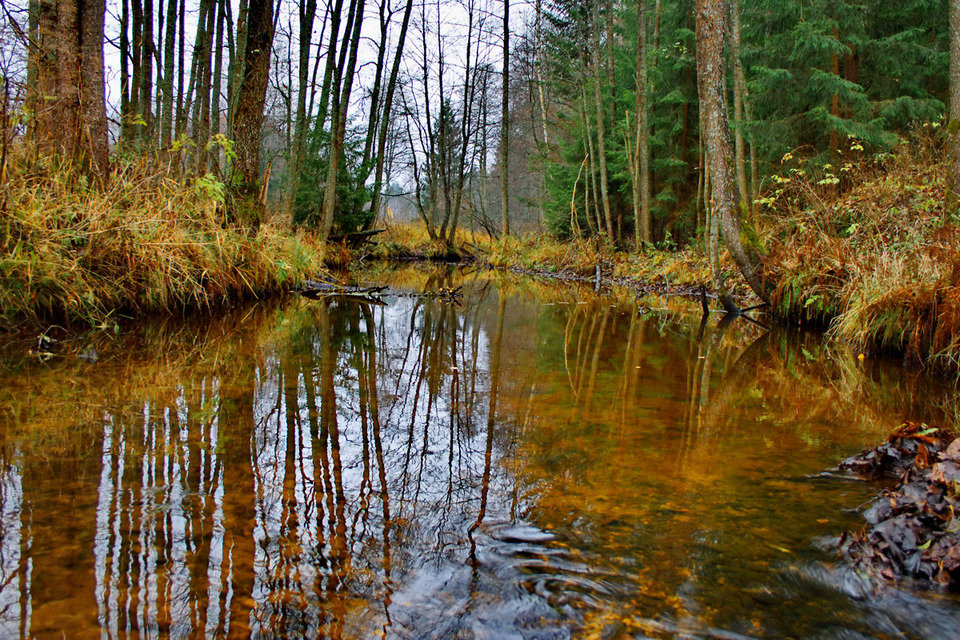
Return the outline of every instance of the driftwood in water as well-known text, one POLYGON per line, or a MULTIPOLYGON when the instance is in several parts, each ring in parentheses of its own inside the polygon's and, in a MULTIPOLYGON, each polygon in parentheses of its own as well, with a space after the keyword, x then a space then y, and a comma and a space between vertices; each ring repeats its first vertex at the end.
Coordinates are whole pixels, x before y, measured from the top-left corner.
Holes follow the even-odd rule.
POLYGON ((337 283, 330 283, 307 280, 299 290, 300 294, 308 298, 317 299, 324 297, 346 297, 359 298, 368 301, 379 301, 379 294, 383 293, 388 288, 384 286, 370 287, 363 287, 351 285, 344 285, 337 283))

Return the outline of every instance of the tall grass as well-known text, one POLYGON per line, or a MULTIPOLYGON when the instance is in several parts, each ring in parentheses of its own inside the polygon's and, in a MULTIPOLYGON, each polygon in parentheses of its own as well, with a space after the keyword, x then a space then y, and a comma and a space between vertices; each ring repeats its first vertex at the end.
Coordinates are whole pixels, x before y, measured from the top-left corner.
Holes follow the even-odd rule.
POLYGON ((772 211, 768 217, 766 239, 771 250, 766 263, 766 274, 775 284, 774 300, 781 313, 829 324, 831 333, 865 350, 890 350, 903 353, 908 359, 958 370, 960 363, 960 217, 956 210, 948 210, 947 157, 941 138, 929 129, 919 129, 893 153, 851 160, 840 166, 841 180, 850 186, 837 195, 835 187, 818 175, 807 175, 797 165, 783 169, 790 186, 771 199, 772 211))
POLYGON ((222 185, 211 179, 177 179, 168 174, 131 167, 117 170, 106 187, 92 188, 70 171, 53 171, 40 176, 12 168, 6 178, 0 215, 0 314, 7 323, 20 319, 54 319, 98 323, 118 314, 216 307, 240 298, 255 297, 293 287, 306 276, 323 270, 324 247, 306 235, 293 235, 269 224, 254 231, 230 224, 224 215, 222 185))
MULTIPOLYGON (((430 239, 421 222, 392 222, 385 225, 385 232, 376 246, 368 255, 374 258, 387 259, 408 258, 477 260, 501 269, 593 278, 598 264, 604 277, 613 277, 639 284, 657 283, 686 286, 709 283, 709 267, 703 256, 695 250, 665 251, 651 250, 642 254, 616 250, 596 238, 562 241, 545 234, 528 233, 503 239, 468 230, 459 229, 452 247, 430 239)), ((724 268, 733 273, 736 269, 725 261, 724 268)), ((735 288, 746 290, 746 283, 739 283, 735 288)))

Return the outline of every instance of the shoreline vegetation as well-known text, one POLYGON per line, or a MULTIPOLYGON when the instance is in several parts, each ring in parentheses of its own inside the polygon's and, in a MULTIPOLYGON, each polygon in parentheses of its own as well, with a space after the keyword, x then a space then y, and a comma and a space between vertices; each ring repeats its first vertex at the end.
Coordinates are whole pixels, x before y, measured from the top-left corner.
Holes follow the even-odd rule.
POLYGON ((115 171, 107 188, 92 188, 66 171, 43 176, 17 175, 8 177, 3 198, 4 217, 0 229, 0 306, 3 322, 60 322, 108 326, 119 316, 219 307, 234 301, 265 296, 296 286, 306 274, 323 270, 324 244, 306 233, 290 233, 268 223, 256 229, 229 223, 223 212, 223 194, 216 183, 201 179, 181 180, 132 168, 115 171))
MULTIPOLYGON (((116 317, 219 307, 244 299, 260 298, 298 287, 305 279, 370 260, 417 260, 469 262, 525 274, 592 282, 599 265, 602 283, 627 286, 639 293, 697 293, 702 286, 713 294, 709 261, 702 246, 649 248, 643 252, 615 250, 598 238, 559 240, 534 232, 501 240, 479 231, 460 229, 452 242, 431 240, 422 224, 384 221, 375 242, 348 251, 342 243, 324 243, 310 230, 289 231, 289 226, 270 221, 256 228, 230 222, 219 183, 202 179, 179 180, 129 167, 115 171, 108 188, 93 188, 68 174, 8 176, 4 196, 5 222, 0 228, 0 303, 4 324, 63 322, 107 327, 116 317)), ((769 312, 785 321, 819 325, 865 352, 901 353, 907 361, 956 373, 960 359, 960 253, 954 241, 960 231, 960 216, 947 214, 946 151, 934 133, 920 131, 894 153, 851 160, 835 170, 849 187, 839 191, 830 180, 787 157, 765 196, 764 211, 754 223, 764 251, 763 274, 772 290, 769 312)), ((729 291, 746 305, 756 302, 737 268, 724 251, 719 264, 729 291)))

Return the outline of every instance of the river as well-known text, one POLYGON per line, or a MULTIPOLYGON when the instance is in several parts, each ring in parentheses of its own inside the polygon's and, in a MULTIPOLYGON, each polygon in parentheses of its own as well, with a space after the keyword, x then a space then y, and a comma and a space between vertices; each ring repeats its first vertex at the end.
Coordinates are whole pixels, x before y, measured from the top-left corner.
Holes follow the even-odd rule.
POLYGON ((903 420, 944 421, 955 414, 949 387, 795 327, 769 330, 744 320, 701 323, 697 301, 643 299, 497 273, 423 267, 361 271, 359 280, 392 286, 382 301, 284 299, 200 318, 144 321, 120 330, 74 336, 52 329, 59 342, 34 344, 36 335, 3 348, 0 384, 0 637, 71 638, 189 637, 330 638, 837 638, 960 638, 960 598, 923 589, 876 584, 853 573, 836 555, 838 536, 862 523, 854 509, 879 491, 879 485, 824 473, 844 457, 880 442, 903 420), (410 295, 461 286, 459 301, 410 295))

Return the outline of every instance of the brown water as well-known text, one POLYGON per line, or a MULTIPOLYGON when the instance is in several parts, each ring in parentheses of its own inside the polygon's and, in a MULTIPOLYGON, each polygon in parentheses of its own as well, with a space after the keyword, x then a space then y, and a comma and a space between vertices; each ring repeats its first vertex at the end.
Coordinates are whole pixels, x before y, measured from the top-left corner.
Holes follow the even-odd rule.
POLYGON ((149 324, 117 334, 98 333, 52 345, 53 357, 26 356, 34 340, 6 346, 0 384, 0 637, 65 637, 596 638, 960 638, 960 600, 935 593, 875 586, 836 561, 836 536, 861 522, 854 508, 879 490, 875 485, 819 474, 841 458, 878 442, 903 419, 938 420, 950 396, 925 379, 797 331, 768 332, 745 321, 719 327, 715 316, 702 328, 694 307, 649 308, 632 300, 485 274, 409 269, 362 276, 407 291, 463 284, 463 304, 396 296, 379 305, 346 300, 288 302, 247 308, 215 319, 149 324))

